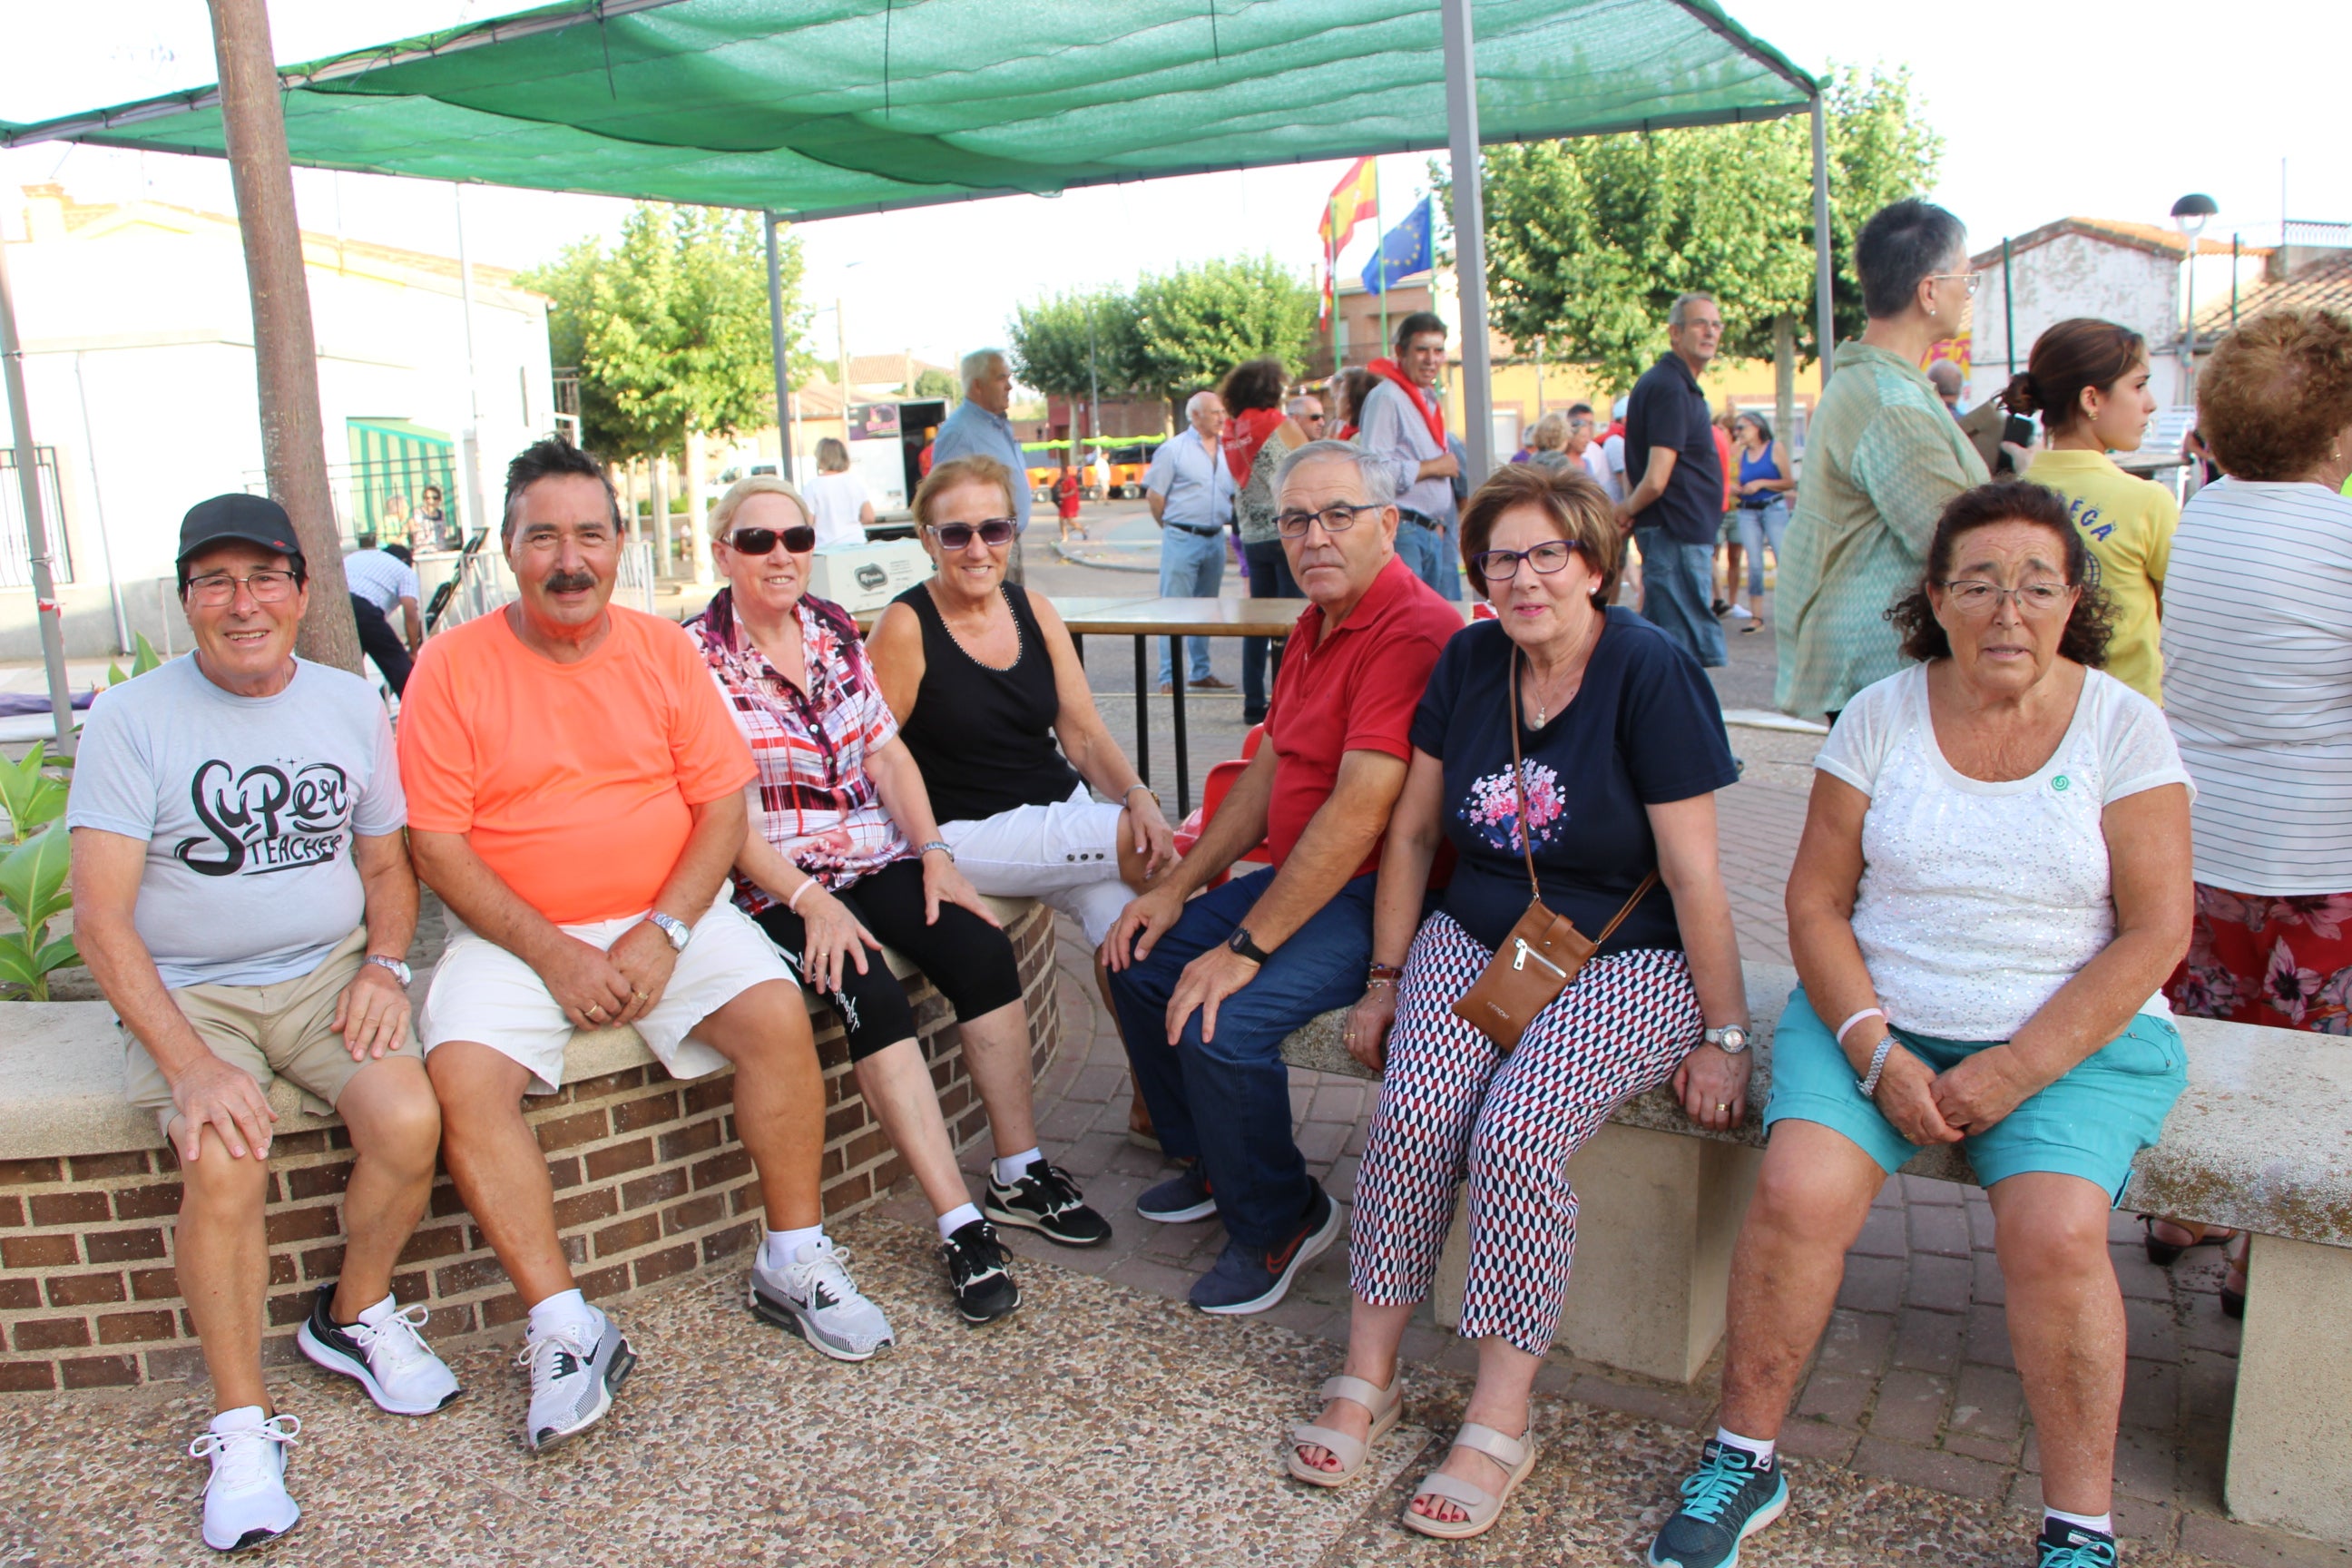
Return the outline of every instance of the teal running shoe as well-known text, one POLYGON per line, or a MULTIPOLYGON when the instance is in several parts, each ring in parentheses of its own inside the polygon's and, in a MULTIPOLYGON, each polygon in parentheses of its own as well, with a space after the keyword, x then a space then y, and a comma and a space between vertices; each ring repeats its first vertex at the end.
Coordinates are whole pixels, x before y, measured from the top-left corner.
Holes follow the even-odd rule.
POLYGON ((1706 1441, 1702 1466, 1680 1484, 1681 1507, 1660 1531, 1646 1555, 1652 1568, 1732 1568, 1739 1560, 1739 1543, 1780 1518, 1789 1504, 1789 1492, 1778 1461, 1760 1468, 1751 1454, 1711 1438, 1706 1441))

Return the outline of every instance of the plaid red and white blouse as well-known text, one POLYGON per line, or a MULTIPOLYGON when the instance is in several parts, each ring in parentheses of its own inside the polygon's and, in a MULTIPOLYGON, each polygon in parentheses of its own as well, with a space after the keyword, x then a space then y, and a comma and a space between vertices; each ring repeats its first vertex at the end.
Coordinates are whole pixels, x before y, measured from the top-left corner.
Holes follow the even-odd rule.
MULTIPOLYGON (((784 858, 835 892, 911 853, 913 848, 884 808, 865 762, 869 753, 898 736, 898 725, 879 691, 854 623, 838 605, 804 595, 797 611, 809 685, 806 696, 780 675, 743 632, 733 613, 731 589, 721 588, 704 611, 683 624, 701 651, 751 748, 758 770, 756 826, 784 858)), ((734 875, 735 900, 754 916, 780 902, 739 872, 734 875)))

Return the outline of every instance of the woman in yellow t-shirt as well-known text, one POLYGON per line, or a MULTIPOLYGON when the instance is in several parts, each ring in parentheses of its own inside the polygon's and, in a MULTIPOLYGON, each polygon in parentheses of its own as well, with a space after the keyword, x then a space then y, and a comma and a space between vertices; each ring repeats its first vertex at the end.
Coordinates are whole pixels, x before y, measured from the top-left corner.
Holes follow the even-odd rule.
POLYGON ((2162 662, 2159 641, 2162 587, 2180 508, 2168 488, 2125 472, 2107 454, 2137 450, 2158 403, 2148 389, 2151 367, 2142 334, 2107 321, 2076 317, 2055 324, 2036 339, 2025 371, 2012 378, 2002 400, 2012 413, 2042 416, 2046 445, 2032 459, 2024 477, 2067 498, 2072 517, 2099 565, 2098 583, 2115 608, 2115 629, 2108 647, 2105 671, 2161 705, 2162 662))

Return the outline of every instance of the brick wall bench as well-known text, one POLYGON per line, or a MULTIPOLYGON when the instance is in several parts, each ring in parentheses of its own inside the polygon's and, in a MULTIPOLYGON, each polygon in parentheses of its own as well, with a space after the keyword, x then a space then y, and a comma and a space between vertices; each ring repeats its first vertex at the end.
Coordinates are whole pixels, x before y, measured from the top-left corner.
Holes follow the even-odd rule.
MULTIPOLYGON (((172 1264, 178 1167, 151 1117, 122 1103, 121 1047, 111 1009, 102 1003, 0 1004, 0 1392, 38 1394, 202 1377, 201 1355, 184 1314, 172 1264)), ((684 1084, 669 1079, 630 1028, 575 1035, 562 1090, 525 1107, 554 1178, 558 1225, 581 1285, 594 1300, 616 1300, 682 1274, 740 1267, 757 1236, 757 1192, 748 1155, 735 1137, 729 1070, 684 1084)), ((310 1291, 341 1266, 340 1194, 350 1170, 350 1144, 339 1119, 305 1114, 282 1081, 270 1096, 278 1112, 267 1223, 270 1274, 266 1363, 290 1363, 310 1291)), ((429 1337, 454 1347, 509 1327, 523 1311, 445 1173, 394 1276, 398 1299, 430 1304, 429 1337)), ((823 1180, 827 1215, 852 1213, 887 1191, 905 1173, 857 1093, 839 1022, 822 1004, 812 1009, 828 1105, 823 1180)), ((986 1130, 947 1004, 898 954, 885 952, 894 972, 905 975, 951 1138, 961 1152, 986 1130)), ((990 900, 1013 941, 1028 1012, 1034 1069, 1043 1074, 1060 1038, 1052 910, 1027 900, 990 900)))
MULTIPOLYGON (((2137 1159, 2128 1205, 2252 1232, 2252 1284, 2241 1350, 2225 1486, 2226 1501, 2235 1516, 2352 1548, 2352 1039, 2189 1018, 2178 1021, 2189 1053, 2189 1084, 2168 1122, 2164 1142, 2137 1159)), ((1578 1358, 1677 1383, 1695 1378, 1722 1339, 1731 1247, 1760 1165, 1772 1034, 1796 975, 1788 966, 1748 963, 1745 979, 1757 1037, 1748 1117, 1741 1128, 1716 1134, 1691 1124, 1665 1086, 1625 1103, 1571 1163, 1580 1198, 1578 1255, 1557 1341, 1578 1358)), ((1285 1042, 1285 1059, 1302 1068, 1369 1077, 1343 1048, 1343 1011, 1318 1017, 1285 1042)), ((1466 1245, 1457 1210, 1433 1296, 1440 1323, 1459 1324, 1466 1245)), ((1972 1184, 1975 1178, 1957 1144, 1922 1151, 1906 1173, 1972 1184)))

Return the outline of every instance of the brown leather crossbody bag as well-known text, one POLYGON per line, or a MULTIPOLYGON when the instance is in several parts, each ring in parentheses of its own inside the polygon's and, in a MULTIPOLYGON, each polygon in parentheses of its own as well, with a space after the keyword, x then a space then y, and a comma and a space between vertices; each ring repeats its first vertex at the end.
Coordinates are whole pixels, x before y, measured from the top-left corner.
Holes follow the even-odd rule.
POLYGON ((1595 939, 1587 939, 1570 920, 1550 910, 1543 902, 1532 850, 1531 830, 1519 736, 1519 710, 1517 694, 1519 656, 1515 648, 1506 689, 1518 814, 1517 826, 1531 887, 1531 901, 1476 981, 1452 1010, 1486 1036, 1504 1057, 1511 1053, 1538 1012, 1564 992, 1587 963, 1659 881, 1657 871, 1651 871, 1595 939))

